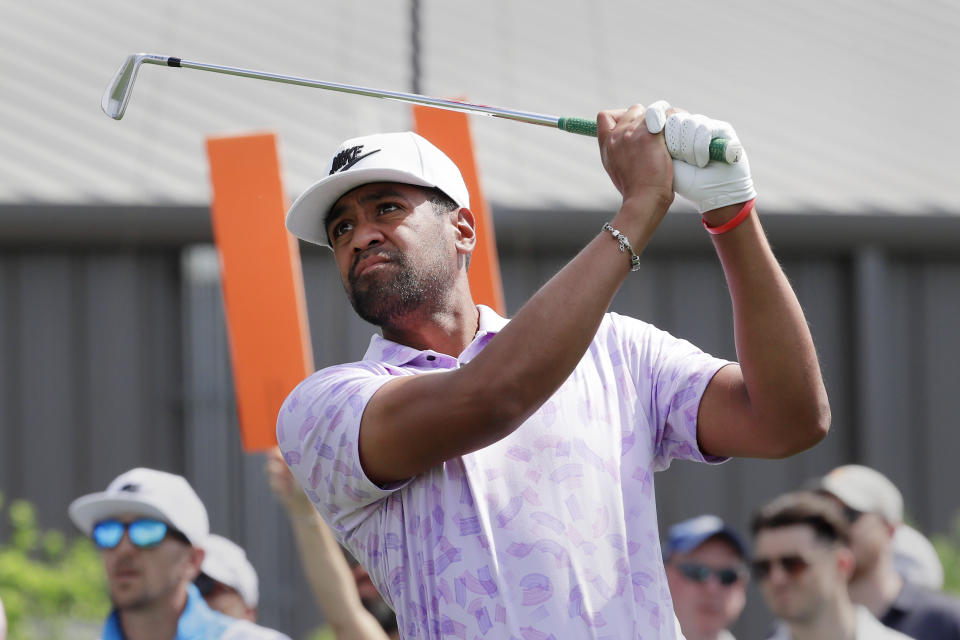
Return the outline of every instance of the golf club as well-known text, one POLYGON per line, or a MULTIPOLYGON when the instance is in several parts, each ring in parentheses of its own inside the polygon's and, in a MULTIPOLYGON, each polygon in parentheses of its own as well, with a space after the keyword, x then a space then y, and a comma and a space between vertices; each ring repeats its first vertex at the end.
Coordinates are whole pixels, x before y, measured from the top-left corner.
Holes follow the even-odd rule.
MULTIPOLYGON (((567 132, 596 137, 597 133, 596 122, 590 119, 574 117, 561 117, 513 110, 425 96, 417 94, 368 88, 253 70, 184 60, 180 58, 153 54, 139 53, 128 56, 114 76, 101 101, 102 110, 112 118, 118 120, 122 118, 129 102, 139 68, 144 64, 185 68, 264 80, 417 104, 448 110, 485 115, 560 129, 567 132)), ((714 138, 710 144, 710 159, 732 164, 739 160, 742 148, 736 141, 732 143, 724 138, 714 138)))

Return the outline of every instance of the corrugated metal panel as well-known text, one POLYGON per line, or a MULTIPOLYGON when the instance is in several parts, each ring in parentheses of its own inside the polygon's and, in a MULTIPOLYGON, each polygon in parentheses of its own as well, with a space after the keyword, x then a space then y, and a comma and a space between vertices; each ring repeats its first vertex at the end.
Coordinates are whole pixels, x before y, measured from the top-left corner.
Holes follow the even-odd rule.
POLYGON ((36 501, 43 525, 72 530, 65 508, 78 494, 101 489, 120 472, 139 464, 183 471, 183 437, 180 390, 180 330, 177 252, 125 252, 35 251, 0 253, 0 319, 0 337, 3 377, 0 434, 0 488, 8 496, 26 496, 36 501))
MULTIPOLYGON (((954 3, 887 0, 864 7, 856 2, 738 0, 719 4, 683 0, 659 5, 621 0, 599 3, 571 0, 549 5, 493 0, 479 4, 423 2, 421 43, 424 92, 524 110, 591 117, 598 109, 663 98, 734 122, 749 151, 765 211, 836 211, 959 212, 960 184, 955 178, 960 133, 940 115, 960 112, 960 45, 954 35, 960 26, 960 8, 954 3)), ((127 116, 118 124, 101 114, 97 105, 113 71, 127 54, 142 51, 388 89, 409 90, 411 81, 408 3, 382 0, 353 3, 243 2, 177 0, 150 6, 116 0, 0 4, 0 202, 119 203, 206 203, 209 195, 203 145, 205 135, 266 129, 279 132, 286 185, 292 197, 314 179, 337 142, 351 135, 409 127, 409 108, 399 104, 183 70, 144 68, 127 116)), ((613 208, 617 198, 600 165, 594 141, 540 128, 476 117, 474 131, 487 196, 493 205, 534 208, 613 208)))
MULTIPOLYGON (((243 544, 260 572, 263 622, 298 634, 320 620, 302 577, 285 516, 268 492, 260 456, 247 456, 240 451, 215 260, 191 264, 182 274, 176 250, 39 250, 0 252, 0 487, 7 496, 26 496, 38 503, 42 523, 71 530, 64 509, 77 494, 102 489, 112 477, 131 466, 148 465, 186 474, 210 509, 213 528, 243 544)), ((831 399, 835 428, 825 442, 805 454, 781 461, 736 460, 716 468, 680 463, 656 478, 660 527, 705 510, 721 514, 742 528, 760 503, 838 464, 855 460, 877 466, 903 487, 909 515, 926 531, 944 531, 960 505, 956 496, 957 471, 949 456, 960 444, 955 427, 952 387, 960 376, 960 342, 951 320, 960 314, 956 292, 960 266, 956 255, 931 256, 905 249, 808 253, 795 245, 779 253, 814 332, 831 399), (855 286, 874 279, 874 300, 852 295, 855 286), (886 313, 868 312, 878 304, 886 313)), ((612 305, 615 310, 641 317, 723 356, 733 356, 727 292, 711 246, 678 243, 668 233, 646 251, 643 271, 632 275, 612 305)), ((302 252, 315 358, 318 366, 355 359, 365 350, 372 328, 353 316, 327 251, 311 249, 302 252)), ((500 251, 508 307, 512 313, 576 250, 579 241, 561 236, 546 244, 514 236, 500 251)), ((760 637, 768 616, 756 592, 738 628, 740 637, 760 637)))

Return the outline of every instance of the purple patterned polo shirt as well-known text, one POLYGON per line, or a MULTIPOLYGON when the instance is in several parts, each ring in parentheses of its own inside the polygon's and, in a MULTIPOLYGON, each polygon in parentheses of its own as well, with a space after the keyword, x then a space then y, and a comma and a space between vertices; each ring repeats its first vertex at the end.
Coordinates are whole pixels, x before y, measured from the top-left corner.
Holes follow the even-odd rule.
POLYGON ((357 445, 361 415, 370 397, 392 377, 452 369, 473 359, 508 321, 481 305, 477 337, 458 358, 430 351, 420 351, 374 336, 363 361, 329 367, 309 376, 289 395, 279 414, 277 435, 285 460, 339 540, 359 559, 396 614, 404 638, 559 640, 574 638, 676 638, 676 628, 659 545, 653 476, 674 458, 709 462, 697 447, 696 420, 701 394, 717 370, 728 364, 644 322, 608 313, 579 365, 553 396, 514 432, 484 449, 450 460, 399 485, 381 489, 367 478, 360 465, 357 445))

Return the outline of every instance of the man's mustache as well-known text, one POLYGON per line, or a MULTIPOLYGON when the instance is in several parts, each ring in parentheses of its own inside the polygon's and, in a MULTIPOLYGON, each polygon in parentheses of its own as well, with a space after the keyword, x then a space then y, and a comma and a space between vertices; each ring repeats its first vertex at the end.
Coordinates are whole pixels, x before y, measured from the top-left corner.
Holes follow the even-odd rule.
POLYGON ((396 262, 401 262, 400 253, 380 248, 371 248, 357 254, 353 258, 350 269, 350 276, 352 280, 357 277, 356 270, 358 265, 363 261, 374 256, 383 256, 387 261, 396 262))

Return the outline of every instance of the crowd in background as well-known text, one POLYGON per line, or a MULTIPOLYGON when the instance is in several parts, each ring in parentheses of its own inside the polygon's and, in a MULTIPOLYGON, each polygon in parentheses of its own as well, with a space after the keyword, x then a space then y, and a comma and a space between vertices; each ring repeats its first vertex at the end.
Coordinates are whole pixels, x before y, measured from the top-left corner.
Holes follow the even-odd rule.
MULTIPOLYGON (((772 640, 829 638, 947 640, 960 639, 960 600, 943 592, 944 570, 931 543, 924 535, 904 522, 904 505, 900 491, 881 473, 861 465, 845 465, 758 508, 751 524, 752 541, 717 515, 703 514, 671 525, 662 544, 664 563, 678 624, 686 640, 735 640, 730 630, 748 603, 748 584, 752 579, 776 622, 765 637, 772 640)), ((288 636, 256 625, 259 595, 257 574, 240 545, 209 531, 205 507, 183 477, 142 467, 120 475, 102 492, 80 497, 69 506, 70 518, 100 548, 114 609, 103 628, 103 639, 164 637, 280 640, 288 636)), ((306 576, 329 629, 338 640, 382 640, 399 637, 395 615, 374 588, 363 568, 344 553, 276 451, 268 455, 266 469, 270 485, 289 517, 306 576)), ((0 640, 6 639, 6 622, 0 601, 0 640)))
POLYGON ((745 607, 748 581, 753 578, 776 624, 766 637, 771 640, 809 640, 826 638, 947 640, 960 639, 960 600, 942 593, 944 570, 931 543, 919 532, 905 523, 902 494, 883 474, 862 465, 845 465, 760 507, 751 523, 752 552, 740 533, 716 516, 704 515, 676 524, 669 531, 664 546, 665 565, 678 619, 687 640, 733 640, 728 628, 736 621, 745 607))

